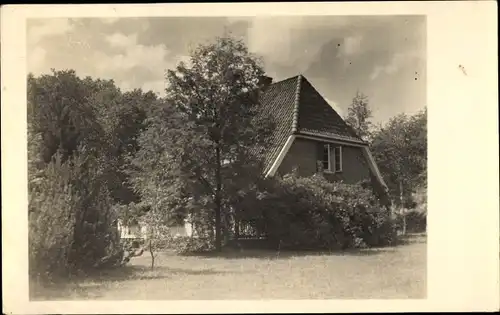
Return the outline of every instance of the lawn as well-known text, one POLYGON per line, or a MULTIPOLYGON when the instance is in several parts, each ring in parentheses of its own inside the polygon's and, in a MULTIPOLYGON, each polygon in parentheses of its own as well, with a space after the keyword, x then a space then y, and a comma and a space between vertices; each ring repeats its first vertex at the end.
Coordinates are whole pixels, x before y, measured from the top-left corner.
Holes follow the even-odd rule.
POLYGON ((103 273, 99 276, 82 279, 53 289, 32 287, 32 300, 77 300, 81 299, 120 300, 244 299, 390 299, 410 298, 417 299, 426 297, 426 237, 421 235, 410 237, 407 244, 388 248, 352 251, 341 253, 324 253, 280 252, 250 250, 241 252, 226 252, 219 256, 192 257, 179 256, 169 253, 162 253, 156 260, 155 270, 150 270, 150 258, 148 254, 135 258, 125 267, 103 273))

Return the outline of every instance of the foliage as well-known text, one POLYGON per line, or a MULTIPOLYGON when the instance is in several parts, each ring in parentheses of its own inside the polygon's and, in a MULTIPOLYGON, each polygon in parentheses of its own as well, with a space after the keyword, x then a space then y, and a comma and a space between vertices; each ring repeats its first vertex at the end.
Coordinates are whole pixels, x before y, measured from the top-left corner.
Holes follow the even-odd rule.
POLYGON ((139 136, 137 140, 140 148, 135 154, 128 155, 126 159, 128 165, 126 172, 130 179, 131 185, 135 192, 141 196, 141 207, 149 209, 154 208, 168 210, 164 215, 169 223, 174 223, 185 217, 187 198, 186 187, 189 180, 189 176, 184 176, 179 168, 179 161, 184 158, 179 154, 184 151, 189 152, 198 150, 195 143, 191 143, 184 138, 189 137, 200 138, 197 134, 189 129, 189 123, 177 114, 172 107, 165 103, 157 108, 154 114, 145 122, 149 125, 139 136))
POLYGON ((394 241, 394 232, 388 211, 380 205, 378 201, 369 190, 364 189, 359 185, 348 185, 336 182, 330 182, 319 175, 306 178, 291 176, 276 180, 270 180, 265 184, 266 188, 259 198, 258 204, 259 214, 265 233, 270 240, 279 243, 281 248, 299 248, 312 249, 317 248, 338 249, 357 248, 367 246, 381 246, 389 244, 394 241))
POLYGON ((380 169, 389 188, 393 199, 397 200, 397 204, 408 207, 415 203, 412 200, 412 193, 419 187, 426 185, 427 175, 427 109, 424 110, 412 116, 403 114, 393 117, 388 123, 375 133, 371 148, 375 159, 380 169))
POLYGON ((424 232, 426 231, 427 221, 427 215, 426 213, 415 210, 410 210, 405 214, 406 218, 406 231, 411 233, 424 232))
POLYGON ((372 134, 372 124, 370 120, 372 117, 372 112, 369 106, 368 97, 358 91, 353 99, 351 104, 348 109, 348 113, 345 119, 346 123, 353 128, 357 135, 366 141, 370 141, 372 134))
POLYGON ((416 205, 415 210, 416 211, 425 214, 427 213, 427 189, 426 185, 419 185, 413 194, 412 198, 416 205))
MULTIPOLYGON (((114 193, 117 186, 127 180, 119 177, 123 152, 129 152, 128 148, 134 137, 141 129, 143 114, 128 114, 127 108, 136 113, 133 102, 123 103, 126 99, 112 81, 94 80, 90 78, 80 79, 71 69, 37 77, 28 75, 28 134, 30 194, 30 230, 32 242, 32 261, 43 261, 34 256, 49 245, 57 230, 42 230, 40 224, 50 221, 54 227, 61 227, 61 237, 67 233, 71 236, 70 245, 58 245, 68 259, 59 259, 58 263, 66 265, 65 269, 70 271, 81 270, 87 271, 97 268, 119 265, 123 254, 120 245, 116 225, 117 216, 114 205, 120 197, 114 193), (61 210, 48 211, 50 200, 61 210), (71 221, 71 231, 63 230, 69 224, 67 220, 71 221), (127 125, 131 130, 123 131, 127 125)), ((48 261, 44 261, 45 270, 53 270, 48 261)))
POLYGON ((57 155, 44 171, 36 174, 30 173, 29 185, 29 272, 31 277, 50 281, 52 277, 63 276, 69 272, 71 250, 73 241, 74 226, 76 218, 72 210, 80 203, 80 197, 70 184, 72 174, 68 163, 62 163, 61 155, 57 155))
POLYGON ((136 138, 145 127, 145 121, 146 115, 156 103, 157 99, 154 93, 150 92, 144 93, 140 90, 123 93, 118 89, 112 80, 93 79, 89 77, 82 79, 76 76, 75 71, 71 70, 58 71, 53 70, 53 74, 36 77, 28 75, 28 121, 33 132, 40 135, 42 139, 42 143, 39 154, 45 163, 49 163, 55 152, 59 150, 62 155, 63 161, 71 157, 78 147, 84 147, 93 154, 99 155, 101 170, 105 176, 107 185, 114 202, 127 203, 134 201, 138 201, 138 197, 124 184, 129 180, 123 171, 125 155, 134 153, 138 148, 136 138))
POLYGON ((151 259, 151 268, 154 268, 155 259, 160 251, 167 249, 172 240, 172 237, 169 229, 166 220, 165 212, 161 211, 161 209, 154 207, 143 216, 141 218, 141 223, 147 227, 147 240, 145 246, 146 250, 149 252, 151 259))
POLYGON ((96 122, 96 114, 94 110, 86 101, 88 94, 86 88, 73 71, 53 71, 53 75, 43 75, 37 78, 28 75, 28 122, 34 133, 41 136, 42 141, 40 154, 45 163, 49 163, 56 152, 59 151, 63 162, 67 160, 79 146, 85 146, 91 148, 98 148, 101 144, 102 127, 96 122))
POLYGON ((177 237, 172 240, 170 247, 174 249, 177 254, 183 255, 200 253, 212 251, 215 249, 213 243, 210 239, 205 238, 191 237, 177 237))
POLYGON ((404 211, 398 211, 396 216, 397 228, 406 232, 414 233, 418 233, 425 232, 427 228, 427 194, 426 187, 419 186, 412 195, 411 200, 411 209, 404 209, 404 211))
POLYGON ((253 178, 260 176, 259 160, 254 153, 255 148, 264 149, 271 124, 267 119, 259 116, 258 87, 259 77, 263 72, 258 60, 250 54, 243 43, 230 37, 221 37, 212 42, 197 47, 191 54, 190 66, 181 62, 174 71, 167 71, 167 80, 166 99, 149 120, 147 129, 139 137, 140 150, 129 159, 133 187, 148 204, 157 203, 159 208, 169 212, 168 216, 174 218, 191 217, 197 224, 201 236, 214 240, 216 247, 220 249, 222 238, 222 224, 227 221, 227 199, 237 191, 243 189, 251 183, 253 178))

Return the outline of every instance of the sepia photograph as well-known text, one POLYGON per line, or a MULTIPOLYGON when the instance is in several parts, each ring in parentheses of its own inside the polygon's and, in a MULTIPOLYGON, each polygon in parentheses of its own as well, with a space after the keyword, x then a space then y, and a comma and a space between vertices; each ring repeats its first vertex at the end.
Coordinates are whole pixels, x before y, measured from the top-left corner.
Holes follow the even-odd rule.
POLYGON ((427 146, 426 76, 426 16, 336 16, 329 16, 94 18, 56 18, 27 20, 27 58, 30 299, 218 299, 417 299, 426 297, 426 208, 427 146))
POLYGON ((1 11, 2 153, 2 256, 4 314, 253 313, 459 311, 498 310, 500 303, 498 145, 498 94, 496 18, 491 0, 452 2, 274 3, 3 6, 1 11))

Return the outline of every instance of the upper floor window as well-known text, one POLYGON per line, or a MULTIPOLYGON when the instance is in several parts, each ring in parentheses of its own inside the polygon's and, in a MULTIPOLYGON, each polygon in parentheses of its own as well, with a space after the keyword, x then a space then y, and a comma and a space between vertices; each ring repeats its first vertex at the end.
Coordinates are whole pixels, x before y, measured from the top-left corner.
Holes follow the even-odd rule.
POLYGON ((323 145, 323 160, 322 158, 323 165, 323 169, 328 172, 342 172, 342 147, 338 145, 328 144, 323 145))

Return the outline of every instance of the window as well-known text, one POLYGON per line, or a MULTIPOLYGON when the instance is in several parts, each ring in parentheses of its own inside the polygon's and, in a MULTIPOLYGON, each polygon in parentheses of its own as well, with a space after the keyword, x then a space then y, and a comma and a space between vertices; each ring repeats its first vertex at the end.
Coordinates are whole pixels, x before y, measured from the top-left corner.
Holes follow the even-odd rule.
POLYGON ((334 172, 341 172, 342 170, 342 148, 341 146, 337 146, 335 147, 334 148, 334 172))
POLYGON ((330 153, 330 146, 329 144, 325 144, 323 147, 323 160, 322 158, 323 164, 323 169, 326 171, 330 171, 330 160, 331 162, 330 153))
POLYGON ((336 146, 329 144, 325 144, 323 147, 323 158, 322 156, 323 169, 328 172, 342 172, 342 146, 336 146))

